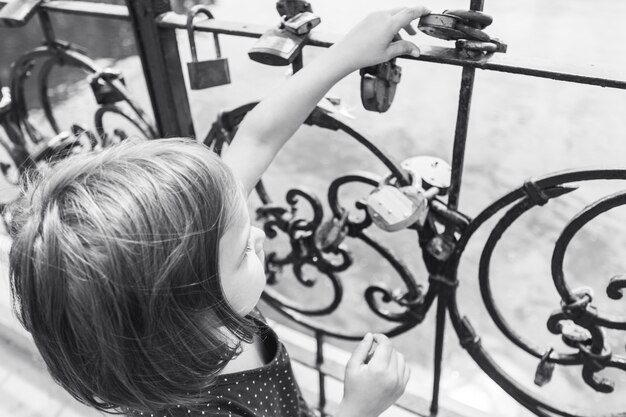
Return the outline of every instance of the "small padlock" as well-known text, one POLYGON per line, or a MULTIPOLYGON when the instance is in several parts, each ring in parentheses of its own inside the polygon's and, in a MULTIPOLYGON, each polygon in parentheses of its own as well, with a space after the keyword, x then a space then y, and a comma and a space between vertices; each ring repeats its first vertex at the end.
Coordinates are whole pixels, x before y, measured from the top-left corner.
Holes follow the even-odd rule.
POLYGON ((281 25, 281 29, 283 28, 295 34, 300 36, 307 35, 314 27, 318 26, 321 22, 321 18, 318 16, 310 12, 302 12, 290 19, 286 19, 281 25))
POLYGON ((108 68, 89 76, 89 82, 95 97, 96 101, 99 105, 107 105, 117 103, 126 99, 119 89, 116 88, 111 84, 115 81, 120 81, 122 85, 125 85, 125 81, 120 71, 108 68))
POLYGON ((394 99, 398 83, 400 82, 402 72, 401 67, 395 64, 395 59, 370 67, 360 69, 361 81, 361 99, 363 107, 367 110, 381 113, 387 111, 390 107, 394 99))
MULTIPOLYGON (((394 99, 398 83, 400 82, 402 72, 401 67, 395 64, 395 58, 389 61, 373 66, 360 69, 361 80, 360 89, 361 101, 364 108, 369 111, 375 111, 380 113, 385 112, 389 109, 394 99)), ((391 41, 397 41, 403 39, 397 33, 391 41)))
POLYGON ((441 234, 431 239, 426 245, 426 251, 436 259, 440 261, 445 261, 450 258, 454 251, 456 247, 456 243, 454 239, 445 235, 441 234))
POLYGON ((334 217, 327 221, 321 224, 315 233, 315 242, 317 247, 326 252, 337 249, 347 235, 346 223, 348 219, 348 211, 344 210, 340 218, 334 217))
POLYGON ((569 320, 560 322, 559 326, 563 342, 568 346, 574 348, 578 348, 580 344, 589 344, 592 340, 592 336, 589 330, 581 326, 580 326, 569 320))
POLYGON ((553 352, 553 348, 549 348, 546 352, 542 357, 537 367, 535 375, 534 380, 535 385, 541 387, 545 385, 551 381, 553 374, 555 366, 554 362, 549 361, 551 353, 553 352))
POLYGON ((253 60, 260 63, 273 66, 284 66, 292 64, 301 51, 305 44, 309 33, 312 28, 318 25, 322 21, 317 16, 309 12, 301 12, 284 22, 277 28, 273 28, 264 33, 255 43, 248 53, 249 57, 253 60))
POLYGON ((196 5, 189 10, 187 17, 187 30, 191 49, 192 61, 187 64, 190 86, 191 90, 198 90, 228 84, 231 82, 228 60, 225 58, 221 58, 221 50, 217 33, 213 33, 215 48, 217 59, 202 61, 198 61, 193 25, 193 21, 196 16, 201 13, 205 15, 210 19, 214 18, 210 11, 204 6, 200 5, 196 5))

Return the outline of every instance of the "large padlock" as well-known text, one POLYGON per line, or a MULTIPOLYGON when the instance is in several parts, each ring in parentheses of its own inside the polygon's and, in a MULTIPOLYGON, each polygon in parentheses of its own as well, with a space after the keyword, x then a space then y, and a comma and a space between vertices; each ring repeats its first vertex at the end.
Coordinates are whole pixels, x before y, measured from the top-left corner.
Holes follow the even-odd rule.
POLYGON ((204 14, 210 19, 214 18, 210 11, 204 6, 200 5, 196 5, 189 10, 187 17, 187 24, 186 24, 192 56, 192 62, 187 63, 190 86, 191 90, 198 90, 228 84, 231 82, 228 60, 221 57, 221 50, 219 40, 217 33, 213 33, 216 54, 217 58, 212 60, 198 61, 194 32, 193 23, 194 18, 199 14, 204 14))
MULTIPOLYGON (((361 99, 363 107, 367 110, 381 113, 387 111, 390 107, 394 99, 397 86, 401 79, 401 67, 395 64, 395 58, 389 61, 381 63, 377 65, 364 68, 360 70, 361 81, 360 88, 361 99)), ((397 34, 392 41, 397 41, 402 38, 397 34)))
MULTIPOLYGON (((450 187, 451 181, 451 167, 447 162, 440 158, 429 156, 417 156, 406 159, 402 162, 401 167, 410 173, 412 177, 421 179, 421 183, 416 185, 425 189, 436 188, 439 195, 445 195, 450 187)), ((415 180, 412 181, 415 185, 415 180)))
POLYGON ((248 53, 249 57, 253 60, 260 63, 273 66, 284 66, 292 64, 300 53, 306 42, 310 30, 320 23, 321 19, 312 13, 308 12, 302 12, 282 22, 280 26, 267 31, 257 40, 248 53))
POLYGON ((421 187, 422 179, 412 174, 412 184, 408 186, 399 187, 395 184, 393 184, 390 177, 385 180, 375 189, 370 194, 366 200, 367 211, 374 223, 380 228, 386 231, 391 232, 401 230, 416 224, 421 227, 425 224, 429 213, 429 203, 439 192, 438 188, 432 188, 426 191, 421 187))

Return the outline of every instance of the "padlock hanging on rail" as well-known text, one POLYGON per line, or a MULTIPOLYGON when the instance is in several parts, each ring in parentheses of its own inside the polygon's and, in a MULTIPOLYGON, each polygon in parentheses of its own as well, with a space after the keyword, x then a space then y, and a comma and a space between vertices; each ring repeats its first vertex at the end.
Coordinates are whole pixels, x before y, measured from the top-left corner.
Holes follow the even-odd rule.
POLYGON ((204 14, 210 19, 214 19, 212 14, 206 6, 196 5, 189 10, 187 17, 187 29, 191 51, 192 61, 187 63, 190 86, 191 90, 199 90, 227 84, 231 82, 228 58, 221 58, 221 50, 217 33, 213 33, 215 48, 217 59, 212 60, 198 61, 194 32, 193 23, 194 18, 199 14, 204 14))
POLYGON ((374 224, 383 230, 390 232, 401 230, 416 224, 421 227, 426 223, 430 208, 430 202, 437 196, 446 194, 450 186, 450 180, 451 168, 446 162, 439 158, 427 156, 411 157, 401 163, 401 167, 410 175, 411 184, 407 186, 399 186, 391 181, 393 177, 389 177, 378 185, 369 195, 366 200, 367 210, 374 224))
POLYGON ((493 53, 495 52, 506 53, 507 49, 507 45, 498 39, 492 37, 483 30, 493 22, 492 17, 479 11, 469 10, 446 10, 440 14, 432 13, 421 17, 418 22, 418 29, 430 36, 445 40, 456 40, 456 49, 477 53, 493 53))
POLYGON ((283 21, 279 27, 273 28, 264 33, 254 44, 248 53, 250 59, 263 64, 274 66, 286 66, 292 64, 296 58, 301 52, 312 29, 320 24, 321 20, 318 16, 310 12, 305 11, 283 21))
MULTIPOLYGON (((382 113, 387 111, 390 107, 394 99, 398 83, 400 82, 402 73, 401 67, 396 64, 396 58, 389 61, 381 63, 377 65, 364 68, 360 70, 361 81, 360 86, 360 93, 362 105, 367 110, 382 113)), ((394 36, 393 41, 401 40, 400 34, 394 36)))

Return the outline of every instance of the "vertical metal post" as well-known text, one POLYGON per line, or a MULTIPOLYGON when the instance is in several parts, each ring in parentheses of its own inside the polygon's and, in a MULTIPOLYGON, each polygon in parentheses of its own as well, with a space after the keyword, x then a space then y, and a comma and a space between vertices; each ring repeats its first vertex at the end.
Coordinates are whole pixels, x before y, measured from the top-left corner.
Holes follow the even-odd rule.
MULTIPOLYGON (((458 207, 462 177, 467 136, 470 111, 473 89, 475 73, 475 69, 464 66, 462 72, 461 85, 460 90, 454 141, 452 165, 452 178, 448 201, 449 208, 454 209, 458 207)), ((471 0, 469 9, 483 11, 484 0, 471 0)))
POLYGON ((162 29, 158 27, 155 18, 161 14, 172 10, 168 0, 126 0, 130 18, 150 97, 158 132, 162 137, 181 136, 194 136, 194 129, 185 85, 182 71, 175 31, 171 29, 162 29))
POLYGON ((438 414, 438 407, 440 387, 443 355, 446 305, 446 299, 447 295, 439 293, 436 316, 436 324, 435 345, 434 360, 433 383, 433 389, 430 410, 430 416, 433 417, 438 414))
MULTIPOLYGON (((452 160, 451 185, 448 200, 448 207, 454 209, 458 208, 461 187, 469 120, 475 75, 475 68, 464 66, 462 72, 454 142, 452 160)), ((447 307, 447 302, 450 296, 447 288, 442 292, 438 292, 434 361, 433 390, 430 411, 432 417, 437 416, 441 377, 445 329, 445 318, 447 307)), ((470 10, 483 11, 484 0, 470 0, 470 10)), ((445 233, 451 237, 454 233, 454 226, 446 229, 445 233)))
POLYGON ((316 370, 318 371, 319 383, 319 402, 318 406, 322 417, 326 416, 325 411, 326 402, 325 393, 325 375, 322 368, 324 362, 324 358, 323 349, 324 341, 322 332, 315 332, 316 346, 316 370))

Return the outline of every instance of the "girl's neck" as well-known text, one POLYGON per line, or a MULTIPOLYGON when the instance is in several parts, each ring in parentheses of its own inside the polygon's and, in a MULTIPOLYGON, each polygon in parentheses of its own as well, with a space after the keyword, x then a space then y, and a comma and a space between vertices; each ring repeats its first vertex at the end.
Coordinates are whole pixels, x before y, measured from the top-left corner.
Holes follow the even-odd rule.
POLYGON ((221 374, 227 374, 255 369, 263 366, 268 363, 271 358, 268 357, 268 353, 263 343, 256 334, 253 339, 252 343, 241 342, 242 353, 237 356, 228 362, 228 363, 222 370, 221 374))

